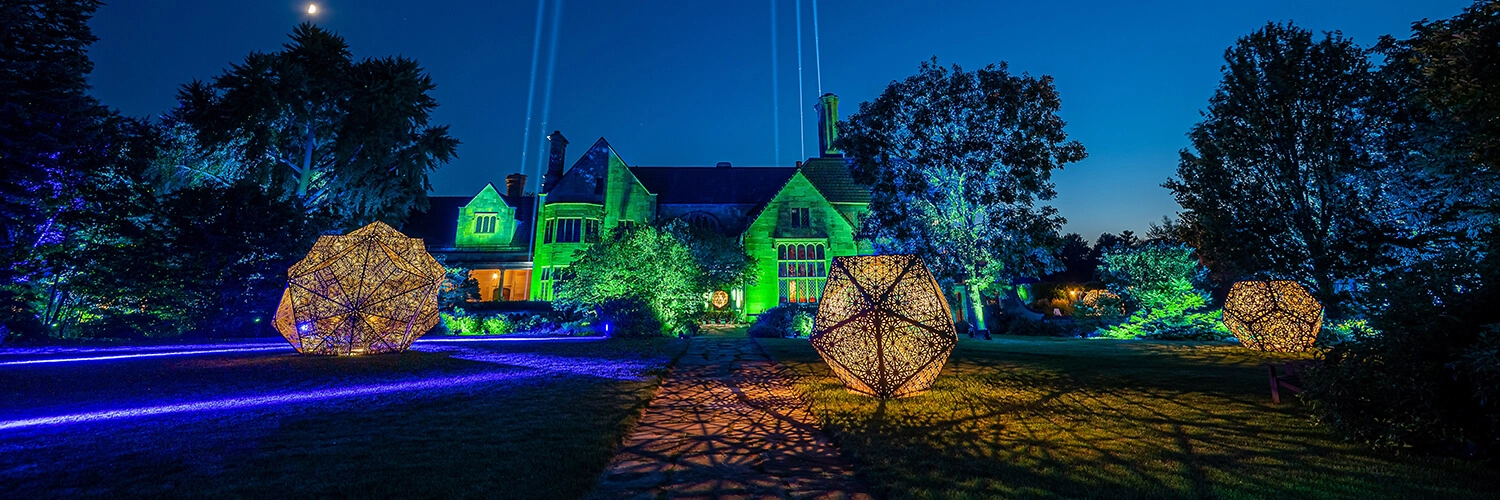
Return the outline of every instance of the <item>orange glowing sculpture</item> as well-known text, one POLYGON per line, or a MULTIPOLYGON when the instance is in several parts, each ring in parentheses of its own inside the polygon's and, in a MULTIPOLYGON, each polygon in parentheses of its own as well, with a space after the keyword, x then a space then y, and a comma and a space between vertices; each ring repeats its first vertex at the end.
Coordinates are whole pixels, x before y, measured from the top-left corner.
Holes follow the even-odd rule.
POLYGON ((1091 316, 1101 316, 1106 312, 1106 308, 1113 310, 1109 312, 1124 314, 1124 307, 1120 296, 1109 291, 1096 289, 1094 290, 1089 290, 1079 302, 1091 316))
POLYGON ((274 326, 301 354, 349 355, 403 351, 439 322, 437 296, 446 270, 426 250, 421 239, 407 237, 385 223, 374 222, 344 236, 321 236, 306 257, 289 269, 289 282, 277 311, 274 326))
POLYGON ((1234 283, 1226 300, 1223 312, 1223 322, 1245 347, 1266 351, 1279 352, 1304 351, 1312 347, 1319 333, 1323 316, 1323 306, 1301 285, 1293 281, 1242 281, 1234 283))
POLYGON ((937 282, 919 257, 908 255, 834 257, 815 320, 811 343, 832 370, 850 390, 879 398, 896 398, 914 394, 929 389, 958 340, 948 304, 937 282))

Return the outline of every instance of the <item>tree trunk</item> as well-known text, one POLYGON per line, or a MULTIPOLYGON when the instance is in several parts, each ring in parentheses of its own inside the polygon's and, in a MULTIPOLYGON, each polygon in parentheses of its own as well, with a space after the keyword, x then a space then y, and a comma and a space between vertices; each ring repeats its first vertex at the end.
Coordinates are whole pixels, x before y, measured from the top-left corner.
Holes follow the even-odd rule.
POLYGON ((315 142, 313 127, 309 124, 306 128, 306 137, 304 143, 304 157, 302 164, 297 192, 298 198, 305 198, 310 182, 313 170, 311 164, 315 142))
POLYGON ((971 338, 976 331, 983 334, 986 339, 990 338, 984 313, 984 309, 980 289, 970 282, 966 281, 964 287, 964 306, 970 319, 971 338))

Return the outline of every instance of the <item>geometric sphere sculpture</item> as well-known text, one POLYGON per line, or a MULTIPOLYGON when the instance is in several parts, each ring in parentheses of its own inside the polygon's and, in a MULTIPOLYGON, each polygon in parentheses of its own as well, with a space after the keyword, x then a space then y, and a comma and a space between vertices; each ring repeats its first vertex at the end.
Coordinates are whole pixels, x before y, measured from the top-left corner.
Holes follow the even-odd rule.
POLYGON ((313 355, 352 355, 403 351, 439 322, 437 297, 446 269, 428 254, 421 239, 407 237, 390 226, 378 221, 342 236, 321 236, 304 259, 289 269, 289 280, 276 314, 274 326, 299 353, 313 355))
POLYGON ((1292 281, 1241 281, 1233 284, 1223 309, 1223 322, 1245 347, 1274 352, 1291 352, 1304 351, 1312 347, 1317 338, 1323 317, 1323 306, 1299 283, 1292 281))
POLYGON ((939 285, 920 258, 910 255, 834 257, 820 301, 810 342, 830 368, 850 390, 878 398, 898 398, 926 390, 931 386, 958 340, 948 304, 939 285))
POLYGON ((1120 313, 1124 313, 1124 307, 1121 297, 1109 291, 1096 289, 1087 291, 1079 302, 1082 306, 1086 306, 1087 315, 1094 316, 1100 316, 1107 312, 1120 313))

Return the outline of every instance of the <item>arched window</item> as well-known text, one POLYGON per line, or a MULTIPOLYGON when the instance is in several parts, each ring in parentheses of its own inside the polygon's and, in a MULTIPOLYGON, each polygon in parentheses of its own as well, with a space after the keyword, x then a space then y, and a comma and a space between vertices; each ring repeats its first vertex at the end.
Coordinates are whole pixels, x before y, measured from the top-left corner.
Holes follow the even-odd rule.
POLYGON ((825 243, 792 243, 777 245, 778 271, 778 284, 781 303, 813 303, 819 300, 827 277, 826 248, 825 243))
POLYGON ((680 218, 696 229, 701 229, 718 232, 721 231, 721 225, 717 217, 710 213, 700 211, 696 211, 685 214, 680 218))

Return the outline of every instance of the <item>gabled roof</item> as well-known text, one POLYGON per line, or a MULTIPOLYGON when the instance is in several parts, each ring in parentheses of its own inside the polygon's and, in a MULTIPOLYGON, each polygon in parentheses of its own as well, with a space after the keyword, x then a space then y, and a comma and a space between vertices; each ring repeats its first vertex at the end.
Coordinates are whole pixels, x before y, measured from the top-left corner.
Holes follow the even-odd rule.
POLYGON ((571 166, 547 193, 549 203, 568 202, 603 203, 607 186, 610 161, 611 157, 620 157, 602 136, 571 166))
POLYGON ((851 161, 844 158, 812 158, 802 165, 802 171, 804 175, 824 196, 827 200, 833 203, 869 203, 871 199, 871 194, 868 188, 857 183, 853 178, 850 171, 851 161))
POLYGON ((630 170, 648 191, 657 195, 657 204, 736 204, 757 205, 769 202, 795 172, 796 168, 780 167, 730 167, 726 168, 708 167, 630 167, 630 170))
MULTIPOLYGON (((429 210, 422 212, 413 212, 400 230, 408 237, 422 238, 429 248, 451 248, 455 246, 459 212, 473 200, 475 196, 429 196, 429 210)), ((532 223, 534 196, 513 197, 501 194, 501 198, 510 206, 515 209, 515 220, 519 222, 511 246, 520 246, 528 248, 535 232, 532 223)))

